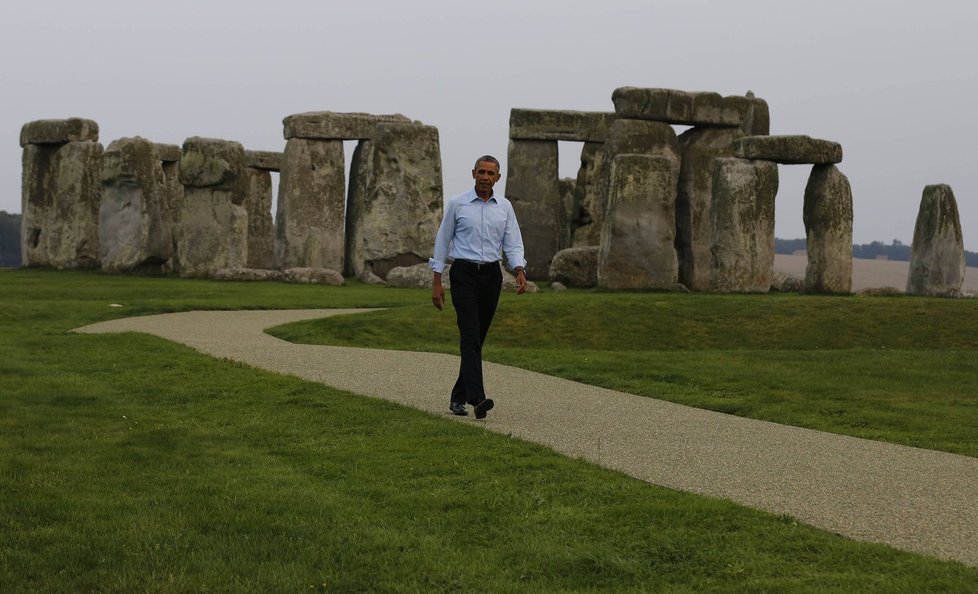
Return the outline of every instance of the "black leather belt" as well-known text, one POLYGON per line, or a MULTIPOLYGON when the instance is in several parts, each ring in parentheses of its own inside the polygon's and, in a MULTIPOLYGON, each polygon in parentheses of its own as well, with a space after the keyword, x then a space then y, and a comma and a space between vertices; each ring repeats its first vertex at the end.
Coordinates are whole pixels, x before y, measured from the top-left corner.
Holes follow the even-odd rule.
POLYGON ((455 259, 453 265, 460 265, 469 268, 473 268, 480 272, 494 267, 499 268, 499 261, 487 262, 478 262, 460 259, 455 259))

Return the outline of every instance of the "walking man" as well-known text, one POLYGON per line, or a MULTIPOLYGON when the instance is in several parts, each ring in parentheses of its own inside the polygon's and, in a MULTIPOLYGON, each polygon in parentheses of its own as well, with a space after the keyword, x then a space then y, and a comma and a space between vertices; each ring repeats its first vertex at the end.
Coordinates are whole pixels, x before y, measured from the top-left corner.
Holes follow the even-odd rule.
POLYGON ((526 292, 525 261, 522 237, 511 202, 502 195, 493 191, 493 186, 501 177, 498 159, 485 154, 476 161, 472 174, 475 184, 473 189, 453 197, 449 201, 435 241, 434 256, 429 263, 434 275, 432 298, 433 305, 441 311, 444 303, 442 276, 448 256, 455 260, 449 271, 451 296, 460 336, 460 371, 450 397, 450 412, 456 415, 467 415, 466 404, 473 405, 476 419, 483 419, 495 403, 485 395, 481 355, 484 342, 497 307, 502 281, 500 262, 503 252, 516 277, 518 295, 526 292))

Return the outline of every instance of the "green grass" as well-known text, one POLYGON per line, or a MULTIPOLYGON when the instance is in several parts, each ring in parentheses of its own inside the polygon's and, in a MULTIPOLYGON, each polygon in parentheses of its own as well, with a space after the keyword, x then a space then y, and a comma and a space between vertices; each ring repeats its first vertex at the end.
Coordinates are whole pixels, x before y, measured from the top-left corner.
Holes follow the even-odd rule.
MULTIPOLYGON (((487 342, 486 359, 604 387, 736 415, 978 457, 978 300, 833 297, 786 295, 622 294, 573 291, 522 296, 506 295, 487 342)), ((440 312, 421 304, 358 316, 337 317, 274 328, 274 335, 296 342, 458 352, 453 311, 440 312)))
MULTIPOLYGON (((111 317, 193 309, 406 306, 395 311, 366 315, 346 339, 366 330, 383 335, 372 316, 415 321, 403 333, 431 330, 434 338, 419 345, 436 351, 453 342, 450 313, 413 305, 427 302, 427 292, 352 286, 338 288, 111 277, 92 274, 2 270, 0 286, 0 592, 133 591, 551 592, 556 591, 877 591, 881 592, 978 591, 978 569, 850 540, 726 502, 655 487, 533 445, 417 411, 203 356, 188 348, 145 335, 74 335, 69 329, 111 317)), ((550 321, 529 319, 548 298, 537 295, 506 300, 491 339, 504 353, 506 327, 528 336, 550 321)), ((653 295, 597 296, 609 303, 660 299, 653 295)), ((514 353, 561 348, 520 346, 514 353)), ((726 352, 750 355, 729 345, 726 352)), ((591 295, 568 296, 584 302, 591 295)))

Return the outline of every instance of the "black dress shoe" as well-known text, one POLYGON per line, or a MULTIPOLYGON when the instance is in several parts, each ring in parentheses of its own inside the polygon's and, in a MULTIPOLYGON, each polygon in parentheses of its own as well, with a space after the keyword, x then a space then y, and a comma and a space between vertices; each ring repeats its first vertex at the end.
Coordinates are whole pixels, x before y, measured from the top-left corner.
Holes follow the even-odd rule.
POLYGON ((449 410, 452 414, 460 416, 467 416, 468 413, 464 404, 459 402, 451 402, 449 410))
POLYGON ((492 399, 487 398, 482 400, 482 401, 475 405, 475 419, 483 419, 487 416, 487 412, 494 407, 494 403, 492 399))

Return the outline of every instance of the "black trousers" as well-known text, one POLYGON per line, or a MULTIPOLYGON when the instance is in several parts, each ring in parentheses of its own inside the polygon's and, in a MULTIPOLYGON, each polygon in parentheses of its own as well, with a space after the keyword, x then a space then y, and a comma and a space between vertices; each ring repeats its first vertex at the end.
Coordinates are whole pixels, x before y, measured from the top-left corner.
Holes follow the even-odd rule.
POLYGON ((451 394, 451 402, 477 404, 486 398, 484 385, 481 354, 483 346, 496 310, 501 290, 502 276, 499 262, 480 265, 456 259, 449 272, 451 297, 456 314, 460 338, 460 350, 461 360, 459 374, 451 394))

